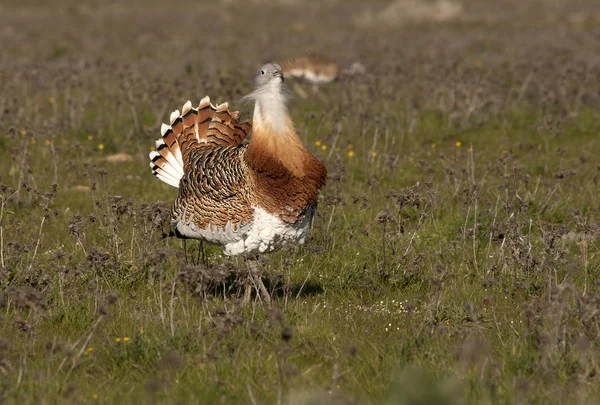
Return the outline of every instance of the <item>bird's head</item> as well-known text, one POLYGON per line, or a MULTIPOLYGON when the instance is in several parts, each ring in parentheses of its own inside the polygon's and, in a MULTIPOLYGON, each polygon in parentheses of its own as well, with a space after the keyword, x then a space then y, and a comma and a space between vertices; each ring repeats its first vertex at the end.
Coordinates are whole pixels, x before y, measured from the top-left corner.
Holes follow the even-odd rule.
POLYGON ((282 70, 281 66, 277 64, 271 63, 267 63, 258 69, 255 79, 255 84, 257 89, 264 86, 275 87, 275 88, 280 87, 284 81, 282 70))
POLYGON ((287 101, 288 97, 286 88, 284 84, 283 72, 280 65, 272 63, 268 63, 258 68, 255 78, 255 89, 249 94, 242 98, 243 102, 251 101, 262 102, 266 102, 270 100, 278 100, 284 103, 287 101))

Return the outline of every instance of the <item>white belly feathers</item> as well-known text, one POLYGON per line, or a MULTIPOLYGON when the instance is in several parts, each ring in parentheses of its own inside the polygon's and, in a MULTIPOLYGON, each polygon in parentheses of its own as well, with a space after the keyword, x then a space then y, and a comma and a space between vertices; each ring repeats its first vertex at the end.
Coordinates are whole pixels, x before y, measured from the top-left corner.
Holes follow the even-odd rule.
POLYGON ((259 207, 254 207, 254 221, 242 227, 234 227, 230 222, 224 227, 209 226, 205 229, 200 229, 194 224, 188 222, 183 218, 176 222, 177 231, 184 236, 191 238, 200 238, 212 243, 223 245, 224 254, 231 256, 238 255, 269 252, 280 248, 289 243, 300 244, 304 243, 311 222, 315 212, 315 207, 311 206, 307 211, 302 220, 292 224, 286 223, 259 207))

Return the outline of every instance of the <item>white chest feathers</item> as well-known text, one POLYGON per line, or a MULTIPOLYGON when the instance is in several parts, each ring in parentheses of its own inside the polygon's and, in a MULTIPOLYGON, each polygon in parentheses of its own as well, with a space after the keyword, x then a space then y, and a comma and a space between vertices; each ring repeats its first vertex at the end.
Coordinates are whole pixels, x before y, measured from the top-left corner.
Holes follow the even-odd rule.
POLYGON ((254 221, 242 227, 235 227, 229 223, 224 227, 208 227, 204 229, 200 229, 192 223, 188 222, 182 217, 176 222, 176 229, 184 236, 196 239, 203 239, 211 243, 223 245, 223 252, 229 256, 270 252, 289 244, 303 244, 307 235, 309 227, 315 212, 315 206, 308 209, 302 220, 292 224, 286 223, 259 207, 254 207, 254 221))

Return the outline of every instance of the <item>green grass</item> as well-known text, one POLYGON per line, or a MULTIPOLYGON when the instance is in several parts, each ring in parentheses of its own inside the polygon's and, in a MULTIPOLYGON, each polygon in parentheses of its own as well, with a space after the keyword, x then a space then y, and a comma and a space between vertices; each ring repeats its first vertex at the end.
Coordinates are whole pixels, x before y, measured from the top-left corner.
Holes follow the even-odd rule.
MULTIPOLYGON (((140 399, 224 402, 248 401, 250 391, 261 403, 324 390, 365 401, 386 401, 402 390, 403 373, 423 373, 424 381, 446 381, 453 389, 440 392, 442 403, 455 396, 471 402, 488 401, 514 402, 521 388, 513 383, 518 378, 543 386, 546 379, 567 387, 574 373, 583 373, 579 350, 570 342, 537 341, 538 326, 528 324, 526 305, 543 305, 534 315, 545 332, 564 327, 554 322, 569 322, 570 331, 585 334, 584 315, 572 314, 585 289, 596 284, 595 238, 577 243, 560 239, 561 231, 548 231, 553 225, 576 229, 578 221, 594 218, 598 195, 591 183, 595 168, 581 167, 570 185, 552 176, 561 166, 579 165, 578 154, 566 149, 559 162, 540 154, 538 160, 527 160, 527 151, 504 152, 504 146, 518 143, 523 132, 491 121, 474 135, 465 132, 433 147, 427 143, 398 157, 408 162, 425 160, 427 175, 410 162, 402 172, 388 169, 380 159, 393 151, 375 148, 377 156, 369 156, 356 140, 352 159, 343 150, 332 155, 346 168, 342 181, 328 184, 308 247, 272 254, 264 265, 267 281, 284 280, 272 313, 258 302, 246 308, 237 303, 235 289, 200 298, 190 291, 196 287, 180 280, 182 253, 178 241, 161 239, 140 216, 139 202, 172 197, 174 192, 148 176, 148 181, 129 181, 143 175, 142 161, 107 167, 107 174, 90 173, 83 183, 98 182, 93 193, 61 187, 51 202, 23 190, 8 201, 2 224, 5 238, 31 248, 23 253, 6 245, 5 301, 1 328, 6 331, 8 373, 1 384, 9 402, 73 400, 92 403, 96 394, 103 402, 140 399), (67 230, 74 213, 82 213, 81 245, 67 230), (129 207, 111 206, 106 195, 118 193, 137 200, 129 207), (86 257, 92 250, 106 255, 93 266, 86 257), (559 238, 552 249, 543 242, 546 231, 559 238), (503 170, 508 162, 522 162, 518 172, 503 170), (383 208, 390 213, 385 226, 376 219, 383 208), (294 331, 289 343, 280 337, 285 326, 294 331), (387 195, 392 188, 404 196, 393 203, 387 195), (167 248, 164 258, 152 258, 151 251, 167 248), (543 171, 524 183, 522 177, 539 170, 542 159, 543 171), (119 297, 109 306, 104 297, 111 292, 119 297), (364 193, 368 207, 352 197, 364 193), (35 297, 20 296, 31 289, 40 292, 35 297), (378 186, 367 185, 370 177, 377 177, 378 186), (96 220, 88 224, 87 214, 95 212, 96 220), (553 291, 567 288, 564 298, 553 291), (41 224, 47 203, 49 217, 41 224)), ((37 143, 29 147, 37 184, 52 182, 41 166, 49 163, 48 145, 37 143)), ((596 146, 582 124, 565 127, 566 137, 591 144, 582 154, 594 155, 596 146)), ((413 132, 424 138, 439 128, 439 118, 424 117, 413 132)), ((62 183, 75 185, 77 176, 66 170, 59 173, 62 183)), ((91 143, 81 152, 93 161, 99 154, 91 143)), ((544 402, 552 398, 542 390, 528 398, 544 402)), ((548 137, 550 150, 570 145, 548 137)), ((217 248, 210 248, 210 262, 222 262, 217 248)), ((515 116, 515 122, 531 119, 515 116)))

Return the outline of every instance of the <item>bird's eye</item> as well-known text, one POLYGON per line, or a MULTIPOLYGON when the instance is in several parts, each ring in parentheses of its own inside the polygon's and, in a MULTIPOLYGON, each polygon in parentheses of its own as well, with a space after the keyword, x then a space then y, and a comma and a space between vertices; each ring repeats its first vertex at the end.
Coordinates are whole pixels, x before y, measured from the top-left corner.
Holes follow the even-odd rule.
POLYGON ((264 75, 266 73, 264 72, 266 71, 262 70, 260 71, 261 75, 264 75))

